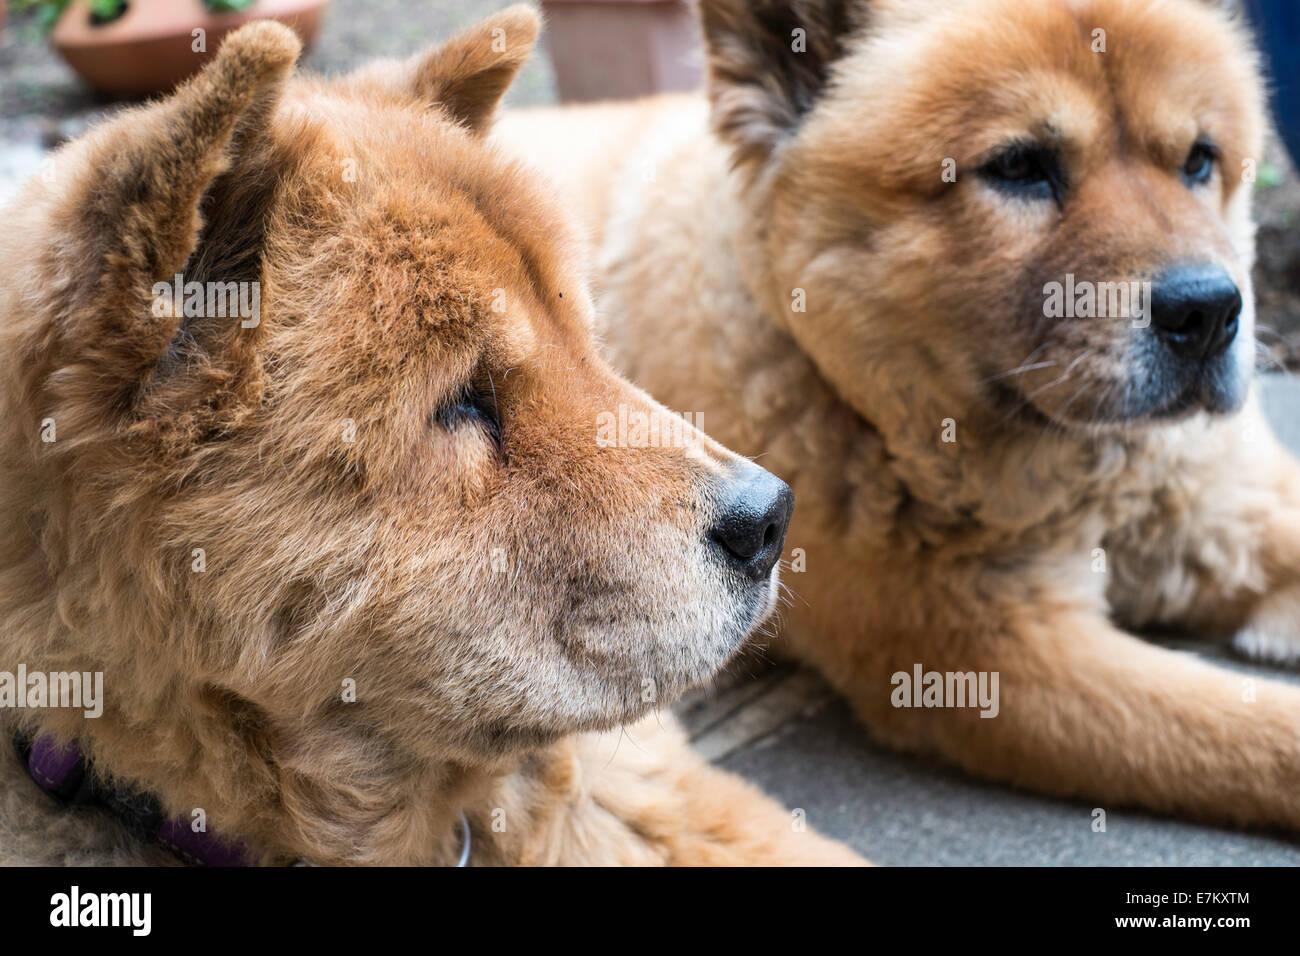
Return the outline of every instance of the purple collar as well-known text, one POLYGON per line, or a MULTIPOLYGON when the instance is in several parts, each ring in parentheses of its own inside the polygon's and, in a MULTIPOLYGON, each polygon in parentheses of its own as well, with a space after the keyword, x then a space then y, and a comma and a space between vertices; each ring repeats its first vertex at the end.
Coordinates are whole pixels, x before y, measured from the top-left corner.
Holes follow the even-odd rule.
POLYGON ((93 769, 75 740, 60 746, 52 735, 44 735, 33 741, 15 733, 14 742, 20 763, 38 787, 64 806, 97 806, 112 815, 141 841, 160 845, 190 865, 221 867, 252 866, 251 855, 246 845, 236 840, 225 840, 207 832, 195 832, 185 817, 167 819, 155 797, 129 788, 109 786, 93 769))
MULTIPOLYGON (((253 862, 248 846, 237 840, 225 840, 207 832, 196 832, 184 817, 166 819, 156 797, 129 788, 108 786, 86 759, 76 740, 60 746, 52 735, 44 735, 34 741, 16 732, 14 743, 20 763, 37 786, 65 807, 91 805, 100 807, 113 816, 141 841, 161 845, 189 865, 220 867, 251 866, 253 862)), ((462 847, 457 866, 467 868, 471 847, 471 831, 467 817, 461 811, 459 818, 462 847)))

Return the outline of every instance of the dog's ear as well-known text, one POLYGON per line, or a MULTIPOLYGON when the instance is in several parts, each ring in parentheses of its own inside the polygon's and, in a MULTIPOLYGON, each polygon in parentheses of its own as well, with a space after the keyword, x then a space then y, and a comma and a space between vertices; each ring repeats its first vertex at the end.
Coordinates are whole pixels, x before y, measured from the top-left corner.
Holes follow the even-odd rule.
POLYGON ((841 45, 854 27, 850 11, 854 0, 700 0, 700 10, 708 57, 708 85, 715 130, 736 149, 736 165, 763 160, 811 106, 825 84, 831 64, 841 54, 841 45))
POLYGON ((271 22, 256 22, 231 33, 210 63, 162 103, 126 113, 91 134, 81 151, 63 156, 70 180, 49 216, 55 234, 64 237, 46 267, 54 272, 44 282, 59 300, 58 352, 50 356, 61 368, 50 381, 64 404, 84 409, 123 409, 166 354, 183 319, 153 294, 156 283, 170 283, 186 266, 199 240, 205 195, 237 155, 249 156, 267 136, 278 98, 300 52, 301 43, 290 28, 271 22))
POLYGON ((486 130, 501 98, 533 50, 540 28, 540 17, 531 7, 519 3, 467 29, 431 51, 417 58, 414 79, 414 92, 421 101, 439 106, 455 121, 478 133, 486 130))

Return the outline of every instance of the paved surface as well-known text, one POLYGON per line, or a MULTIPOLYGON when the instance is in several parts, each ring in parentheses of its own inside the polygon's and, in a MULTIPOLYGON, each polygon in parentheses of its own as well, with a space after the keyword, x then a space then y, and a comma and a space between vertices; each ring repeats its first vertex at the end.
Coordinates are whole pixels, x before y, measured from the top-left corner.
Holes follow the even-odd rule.
MULTIPOLYGON (((1211 828, 1132 811, 1107 808, 1106 833, 1092 832, 1092 804, 1053 799, 975 780, 938 763, 888 751, 871 743, 848 709, 814 674, 784 665, 751 678, 730 678, 714 691, 687 702, 678 710, 700 749, 721 766, 744 775, 790 807, 805 809, 809 824, 847 842, 878 863, 896 865, 1300 865, 1300 840, 1285 834, 1261 834, 1211 828)), ((1300 452, 1300 377, 1271 375, 1261 378, 1263 401, 1276 430, 1294 451, 1300 452)), ((1209 658, 1239 671, 1300 682, 1300 674, 1258 667, 1227 655, 1219 646, 1183 640, 1172 647, 1209 658)))
MULTIPOLYGON (((881 749, 869 742, 843 702, 812 700, 802 712, 788 716, 774 731, 736 748, 717 763, 748 778, 788 806, 805 809, 809 824, 850 844, 877 863, 893 865, 1161 865, 1194 866, 1300 865, 1300 845, 1289 837, 1219 830, 1131 811, 1108 809, 1106 833, 1092 832, 1092 804, 1061 801, 974 780, 946 766, 881 749)), ((763 680, 781 685, 803 674, 779 672, 763 680)))

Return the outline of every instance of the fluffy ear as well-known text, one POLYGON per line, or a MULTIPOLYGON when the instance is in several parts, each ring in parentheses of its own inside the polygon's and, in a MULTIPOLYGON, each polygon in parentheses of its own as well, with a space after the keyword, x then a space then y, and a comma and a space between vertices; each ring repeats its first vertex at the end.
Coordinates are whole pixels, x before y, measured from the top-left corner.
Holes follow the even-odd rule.
POLYGON ((784 136, 793 129, 824 87, 831 63, 841 54, 842 44, 855 25, 851 12, 855 0, 700 0, 700 10, 708 57, 709 89, 715 130, 736 148, 736 165, 764 160, 784 136))
POLYGON ((475 132, 482 132, 487 128, 499 101, 532 51, 540 29, 540 17, 531 7, 519 3, 465 30, 442 45, 418 58, 414 79, 415 94, 420 100, 440 106, 455 120, 475 132))
POLYGON ((277 100, 300 51, 300 41, 288 27, 266 21, 250 24, 229 35, 211 62, 167 100, 107 123, 61 157, 73 180, 49 218, 59 244, 49 285, 65 296, 57 329, 60 345, 58 387, 69 400, 75 393, 82 407, 122 409, 166 352, 183 318, 156 302, 153 286, 182 272, 195 249, 202 223, 200 209, 205 193, 230 164, 232 153, 247 154, 268 131, 277 100))

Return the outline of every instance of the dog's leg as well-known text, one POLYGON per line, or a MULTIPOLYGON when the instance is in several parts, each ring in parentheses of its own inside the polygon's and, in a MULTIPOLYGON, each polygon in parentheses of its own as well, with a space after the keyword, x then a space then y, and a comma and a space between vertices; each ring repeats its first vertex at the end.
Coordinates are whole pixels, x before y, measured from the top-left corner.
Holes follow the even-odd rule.
POLYGON ((1252 405, 1236 420, 1221 423, 1188 442, 1191 461, 1175 471, 1177 482, 1153 495, 1154 509, 1112 532, 1105 543, 1113 558, 1109 594, 1118 618, 1128 627, 1143 628, 1155 625, 1209 637, 1233 638, 1238 647, 1251 655, 1294 666, 1300 659, 1300 465, 1273 437, 1257 406, 1252 405))
POLYGON ((888 624, 858 641, 840 643, 842 659, 821 661, 824 669, 850 697, 872 730, 895 746, 940 754, 973 774, 1062 796, 1089 799, 1102 807, 1129 804, 1221 823, 1300 828, 1300 689, 1278 682, 1248 680, 1181 653, 1150 645, 1113 627, 1097 605, 1044 588, 1005 581, 1001 597, 984 589, 981 603, 948 601, 935 592, 905 632, 888 633, 888 624), (941 706, 930 706, 908 685, 918 663, 923 671, 976 672, 995 691, 987 705, 956 707, 953 695, 940 694, 941 706))
POLYGON ((655 847, 668 865, 697 866, 861 865, 866 862, 847 847, 816 833, 797 812, 786 809, 741 778, 711 766, 692 749, 675 719, 661 713, 628 728, 623 739, 617 734, 587 739, 588 749, 585 765, 593 802, 620 819, 637 840, 655 847))
MULTIPOLYGON (((847 847, 816 833, 798 814, 786 809, 737 776, 713 767, 693 751, 672 716, 663 712, 613 733, 582 735, 531 761, 529 772, 512 777, 497 795, 500 819, 514 821, 493 839, 493 862, 556 865, 655 865, 698 866, 863 865, 867 862, 847 847)), ((477 826, 492 829, 486 816, 477 826)))
MULTIPOLYGON (((1248 656, 1293 668, 1300 664, 1300 464, 1280 450, 1266 473, 1269 479, 1264 494, 1267 504, 1258 522, 1242 522, 1240 533, 1247 545, 1257 548, 1252 554, 1261 586, 1257 592, 1251 583, 1222 594, 1220 607, 1210 612, 1212 623, 1218 621, 1217 633, 1232 632, 1234 646, 1248 656)), ((1200 619, 1192 618, 1187 625, 1203 632, 1208 629, 1200 619)), ((1214 509, 1214 495, 1207 499, 1206 507, 1214 509)))
POLYGON ((678 865, 773 866, 798 865, 825 866, 858 866, 867 862, 846 846, 817 833, 797 809, 787 809, 738 776, 715 768, 687 748, 674 762, 668 778, 681 799, 682 815, 665 840, 670 849, 670 862, 678 865))

